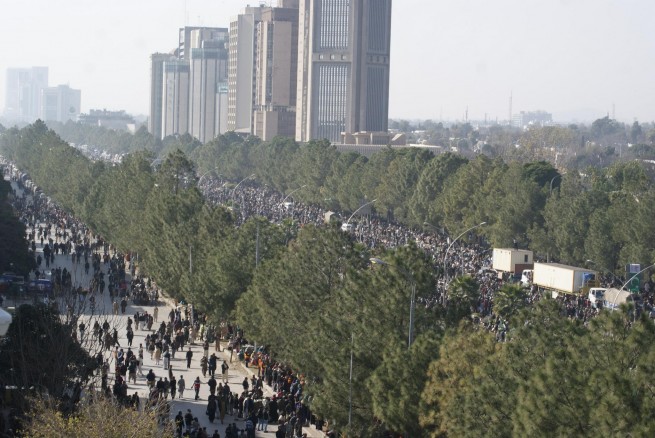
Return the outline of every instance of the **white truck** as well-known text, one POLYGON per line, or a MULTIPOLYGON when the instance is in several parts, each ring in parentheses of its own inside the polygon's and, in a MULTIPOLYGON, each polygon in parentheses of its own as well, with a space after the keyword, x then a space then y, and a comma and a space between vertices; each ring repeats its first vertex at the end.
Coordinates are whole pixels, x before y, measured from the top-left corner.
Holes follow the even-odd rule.
POLYGON ((577 267, 554 263, 538 263, 534 263, 533 278, 533 284, 542 289, 552 291, 554 298, 558 293, 571 294, 587 294, 592 287, 598 287, 597 274, 595 271, 584 268, 577 267))
POLYGON ((493 259, 492 264, 493 269, 500 272, 509 273, 515 276, 519 276, 524 270, 533 268, 533 252, 528 250, 505 248, 494 248, 492 256, 493 259))

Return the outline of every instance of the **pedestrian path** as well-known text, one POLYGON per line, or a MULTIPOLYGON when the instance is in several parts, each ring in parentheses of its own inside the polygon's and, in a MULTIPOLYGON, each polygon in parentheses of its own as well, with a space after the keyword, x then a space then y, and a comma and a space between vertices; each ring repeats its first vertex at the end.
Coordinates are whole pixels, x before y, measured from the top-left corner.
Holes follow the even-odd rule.
MULTIPOLYGON (((157 379, 169 376, 169 371, 163 368, 163 359, 158 365, 155 359, 150 357, 145 341, 146 336, 156 331, 162 321, 168 321, 169 312, 175 307, 171 300, 163 299, 164 304, 156 305, 135 305, 130 300, 123 314, 105 289, 103 294, 95 293, 95 305, 92 311, 90 306, 84 306, 81 321, 85 321, 86 328, 86 336, 91 336, 93 323, 97 320, 101 326, 105 320, 118 331, 118 343, 125 352, 129 349, 126 330, 128 317, 134 318, 135 313, 157 315, 151 330, 144 329, 133 324, 134 332, 131 348, 136 355, 141 344, 144 349, 144 360, 142 366, 142 375, 137 374, 136 384, 128 382, 128 395, 138 393, 142 408, 148 399, 149 391, 145 375, 152 369, 157 379)), ((238 429, 244 429, 244 420, 227 415, 222 425, 218 419, 211 423, 205 412, 208 398, 210 392, 207 383, 209 375, 203 376, 200 364, 200 360, 203 355, 202 343, 190 344, 193 357, 188 369, 184 351, 180 351, 170 361, 171 371, 178 381, 181 375, 186 383, 186 390, 183 396, 169 401, 171 419, 180 411, 184 414, 189 411, 197 418, 201 428, 205 428, 210 437, 216 430, 223 438, 228 424, 235 423, 238 429), (199 400, 195 400, 192 385, 196 378, 200 378, 201 386, 199 400)), ((232 392, 241 393, 243 378, 250 378, 253 374, 252 370, 247 370, 235 355, 230 364, 230 352, 225 349, 226 344, 222 343, 220 351, 216 350, 213 344, 210 348, 209 355, 216 353, 218 360, 217 382, 221 382, 220 373, 220 365, 224 359, 229 363, 228 384, 232 392)), ((55 268, 65 268, 73 274, 73 284, 87 287, 93 278, 92 270, 88 273, 82 268, 84 260, 79 263, 74 263, 71 256, 59 254, 49 268, 51 273, 55 268)), ((109 386, 114 381, 114 367, 112 351, 104 352, 104 358, 110 360, 109 386)), ((276 423, 268 426, 268 432, 256 431, 256 437, 272 436, 278 429, 276 423)), ((304 432, 310 437, 323 437, 323 433, 316 430, 313 426, 304 428, 304 432)), ((264 384, 264 395, 269 397, 273 395, 273 389, 264 384)), ((37 254, 43 254, 43 245, 37 242, 37 254)), ((103 264, 101 269, 107 275, 108 265, 103 264)), ((128 284, 131 279, 127 271, 128 284)))

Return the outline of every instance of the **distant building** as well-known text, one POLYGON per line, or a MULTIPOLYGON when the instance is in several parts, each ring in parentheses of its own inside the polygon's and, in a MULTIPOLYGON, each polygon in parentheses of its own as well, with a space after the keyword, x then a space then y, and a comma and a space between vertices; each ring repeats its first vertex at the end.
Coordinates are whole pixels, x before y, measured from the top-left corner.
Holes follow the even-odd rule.
POLYGON ((298 21, 299 13, 297 0, 293 2, 287 2, 288 7, 266 8, 261 15, 261 20, 256 27, 255 52, 255 90, 254 123, 253 133, 266 142, 277 136, 294 137, 295 133, 295 113, 297 82, 297 63, 298 21))
POLYGON ((148 122, 148 131, 158 140, 162 140, 162 126, 163 96, 164 62, 174 57, 170 54, 156 53, 151 55, 151 70, 150 93, 150 112, 148 122))
POLYGON ((388 117, 390 49, 391 15, 392 0, 300 0, 298 56, 298 80, 296 114, 296 140, 305 142, 314 139, 327 139, 333 142, 340 142, 342 132, 377 131, 387 131, 388 117))
POLYGON ((105 109, 101 110, 97 110, 91 109, 88 114, 81 114, 78 119, 80 123, 102 127, 109 129, 124 131, 128 131, 134 133, 136 128, 136 123, 133 117, 125 112, 124 110, 116 111, 109 111, 105 109))
POLYGON ((188 126, 189 114, 189 78, 190 68, 189 61, 178 59, 164 61, 163 68, 162 118, 162 138, 177 134, 181 135, 189 132, 188 126))
POLYGON ((254 97, 255 55, 255 31, 257 23, 261 20, 261 14, 264 9, 263 5, 259 7, 247 7, 238 15, 231 20, 229 32, 228 100, 228 130, 250 134, 252 130, 254 97))
POLYGON ((6 79, 6 96, 4 116, 8 119, 22 122, 31 123, 40 117, 42 105, 42 90, 48 87, 48 67, 32 67, 30 68, 8 68, 6 79))
POLYGON ((518 114, 514 114, 512 118, 512 126, 523 128, 533 125, 540 126, 547 126, 552 124, 552 114, 544 111, 534 111, 530 112, 522 111, 518 114))
MULTIPOLYGON (((341 140, 334 145, 339 152, 355 152, 368 157, 375 153, 383 150, 389 147, 396 148, 403 148, 408 147, 406 143, 406 136, 404 133, 396 134, 385 132, 365 132, 347 133, 341 133, 341 140)), ((431 146, 418 146, 430 150, 431 146)))
POLYGON ((228 52, 226 47, 228 37, 226 28, 221 34, 210 35, 212 39, 203 40, 199 31, 192 32, 192 36, 200 47, 192 47, 190 55, 189 128, 191 135, 203 143, 210 141, 227 129, 227 103, 221 91, 227 81, 228 52))
POLYGON ((81 99, 81 90, 73 89, 66 85, 60 85, 56 87, 49 87, 41 89, 41 105, 39 118, 44 121, 53 121, 65 123, 70 120, 76 121, 80 115, 81 99))

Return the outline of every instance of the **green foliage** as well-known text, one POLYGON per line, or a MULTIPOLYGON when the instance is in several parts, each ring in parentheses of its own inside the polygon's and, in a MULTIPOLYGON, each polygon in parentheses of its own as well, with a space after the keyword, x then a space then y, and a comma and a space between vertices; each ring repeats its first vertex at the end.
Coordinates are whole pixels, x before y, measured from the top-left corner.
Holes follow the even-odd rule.
POLYGON ((67 386, 72 387, 76 380, 84 382, 92 373, 95 362, 86 351, 73 337, 77 325, 68 321, 63 321, 58 312, 47 306, 40 304, 35 306, 29 305, 21 305, 15 310, 12 323, 0 347, 0 380, 4 385, 25 388, 33 387, 38 391, 57 396, 61 395, 67 386))
POLYGON ((522 288, 519 284, 506 284, 495 293, 493 307, 494 313, 508 320, 512 318, 518 312, 527 306, 527 299, 528 295, 526 290, 522 288))
POLYGON ((28 247, 29 243, 26 238, 26 232, 24 224, 18 220, 13 209, 7 200, 11 189, 10 183, 0 179, 0 268, 1 272, 12 271, 23 276, 36 266, 35 260, 28 247))
POLYGON ((450 324, 457 325, 461 319, 471 315, 476 312, 475 305, 479 298, 480 292, 478 282, 472 277, 468 275, 464 276, 459 276, 453 279, 449 286, 448 291, 447 319, 450 324))
POLYGON ((586 325, 568 318, 556 301, 543 301, 534 307, 520 312, 514 322, 517 328, 509 333, 507 343, 497 343, 491 335, 465 324, 455 333, 447 335, 441 345, 440 357, 429 366, 429 379, 422 396, 420 419, 422 426, 435 436, 648 436, 651 427, 653 403, 651 376, 655 351, 655 324, 645 316, 631 325, 625 312, 605 312, 586 325))
POLYGON ((423 436, 423 430, 419 423, 419 411, 416 407, 420 404, 421 394, 427 380, 427 369, 430 363, 437 358, 439 346, 439 338, 432 332, 426 332, 417 337, 411 348, 407 350, 404 345, 396 344, 390 345, 385 352, 380 365, 373 373, 368 382, 369 389, 372 397, 373 412, 385 425, 388 429, 397 433, 415 437, 423 436))

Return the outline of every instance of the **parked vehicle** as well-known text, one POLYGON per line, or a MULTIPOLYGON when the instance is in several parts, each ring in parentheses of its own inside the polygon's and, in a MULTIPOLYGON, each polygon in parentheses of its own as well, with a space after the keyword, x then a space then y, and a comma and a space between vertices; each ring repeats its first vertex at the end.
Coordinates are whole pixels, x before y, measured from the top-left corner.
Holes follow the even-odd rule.
POLYGON ((597 280, 598 276, 595 271, 583 268, 554 263, 534 263, 533 284, 541 289, 552 291, 555 297, 558 293, 571 294, 587 294, 590 288, 600 286, 597 280))
POLYGON ((45 279, 36 279, 38 280, 33 280, 28 283, 27 287, 27 291, 31 293, 42 293, 48 295, 52 293, 53 289, 53 285, 51 280, 45 279))
POLYGON ((611 310, 619 309, 622 304, 634 303, 637 307, 641 305, 641 301, 638 295, 633 294, 628 291, 614 288, 610 288, 605 291, 602 303, 603 303, 603 308, 611 310))
POLYGON ((522 274, 524 270, 533 268, 533 252, 528 250, 505 248, 493 248, 493 269, 501 272, 508 273, 517 278, 522 274))
POLYGON ((589 288, 588 298, 593 308, 597 308, 601 307, 604 299, 605 293, 608 290, 605 288, 595 288, 589 288))

